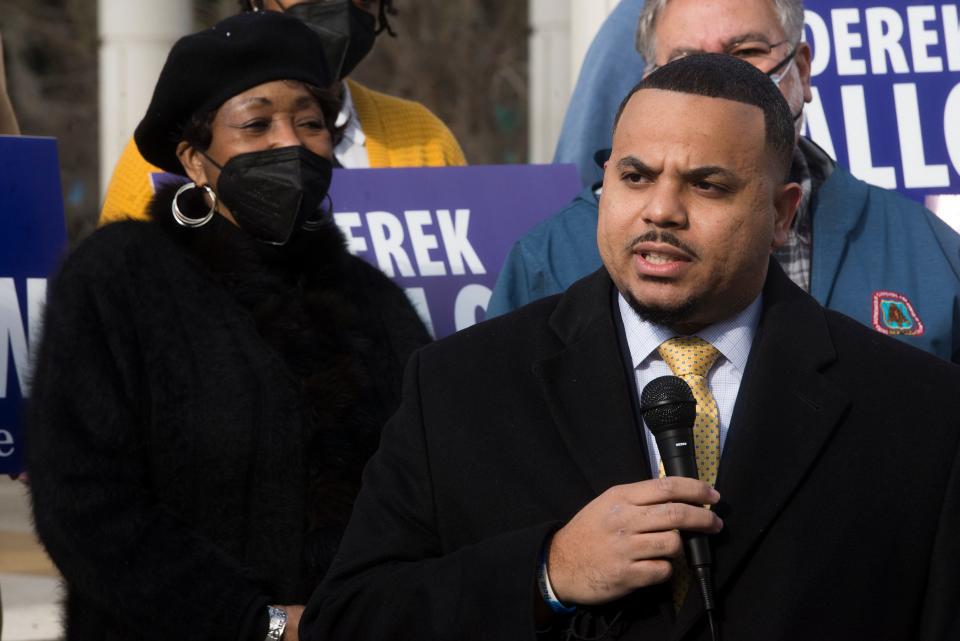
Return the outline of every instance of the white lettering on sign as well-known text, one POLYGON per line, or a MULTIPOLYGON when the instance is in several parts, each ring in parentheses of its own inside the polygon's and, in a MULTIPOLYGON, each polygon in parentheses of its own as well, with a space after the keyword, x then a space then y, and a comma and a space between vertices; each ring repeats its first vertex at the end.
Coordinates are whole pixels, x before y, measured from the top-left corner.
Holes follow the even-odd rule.
POLYGON ((378 267, 391 278, 398 274, 403 277, 431 277, 451 275, 486 274, 486 269, 469 239, 470 209, 439 209, 435 211, 427 210, 405 210, 401 217, 386 211, 371 211, 362 215, 358 212, 339 212, 334 214, 335 221, 347 240, 348 251, 355 255, 372 250, 378 267), (369 246, 366 238, 360 233, 365 225, 369 235, 369 246), (413 260, 405 247, 406 240, 412 250, 413 260))
POLYGON ((431 259, 430 250, 438 249, 438 241, 436 236, 424 232, 423 228, 432 225, 431 211, 426 210, 411 210, 404 213, 420 276, 446 276, 446 270, 443 262, 431 259))
MULTIPOLYGON (((904 187, 913 189, 949 187, 951 179, 950 166, 960 174, 960 157, 957 140, 960 128, 957 124, 960 119, 960 100, 957 96, 959 84, 952 89, 944 106, 943 129, 950 165, 945 157, 928 159, 925 151, 920 102, 923 98, 915 83, 896 83, 891 86, 904 187)), ((891 166, 874 166, 866 100, 863 85, 847 85, 840 87, 849 165, 852 173, 863 180, 879 186, 892 189, 898 187, 897 170, 891 166)), ((812 87, 812 100, 804 109, 805 120, 801 133, 808 135, 835 159, 834 140, 825 115, 820 93, 817 87, 812 87)), ((940 127, 928 123, 927 135, 939 135, 940 127)))
POLYGON ((934 6, 907 6, 908 25, 910 36, 914 72, 941 72, 943 68, 943 60, 938 56, 929 56, 928 47, 938 44, 938 34, 936 30, 927 29, 926 23, 936 19, 936 10, 934 6))
MULTIPOLYGON (((825 21, 817 13, 805 9, 805 23, 813 37, 810 41, 813 56, 811 62, 811 74, 814 78, 824 72, 828 66, 831 56, 831 45, 830 32, 825 21)), ((806 29, 803 37, 806 39, 806 29)))
POLYGON ((960 15, 958 15, 958 6, 954 4, 942 6, 941 10, 944 29, 944 37, 945 47, 947 54, 947 64, 950 71, 960 71, 960 15))
POLYGON ((456 209, 453 220, 448 209, 437 210, 438 223, 443 237, 448 260, 451 266, 451 272, 456 275, 462 275, 466 273, 464 263, 469 267, 472 274, 486 274, 485 269, 468 238, 468 233, 470 213, 470 209, 456 209))
POLYGON ((27 279, 27 331, 25 331, 20 309, 14 278, 0 278, 0 398, 7 398, 9 376, 7 372, 11 354, 21 395, 25 398, 29 395, 29 359, 30 347, 38 341, 41 331, 42 312, 46 297, 46 279, 32 278, 27 279), (30 344, 27 339, 29 335, 30 344))
POLYGON ((841 88, 846 138, 850 169, 854 175, 865 181, 881 187, 892 189, 896 188, 896 176, 894 168, 888 166, 874 167, 873 164, 867 118, 863 85, 848 85, 841 88))
POLYGON ((894 84, 894 92, 900 145, 904 176, 904 187, 909 188, 922 188, 948 186, 950 180, 948 167, 944 164, 927 165, 925 157, 916 84, 910 83, 894 84))
POLYGON ((15 451, 14 440, 13 434, 9 431, 5 429, 0 429, 0 458, 7 458, 13 455, 15 451))
POLYGON ((864 75, 867 69, 865 61, 853 57, 853 50, 863 47, 863 39, 861 34, 849 31, 851 26, 860 22, 859 11, 855 9, 837 9, 831 11, 831 16, 836 56, 837 72, 839 76, 850 75, 864 75))
POLYGON ((486 311, 492 292, 489 288, 478 284, 473 284, 462 288, 456 299, 454 313, 457 332, 478 323, 477 311, 486 311))
POLYGON ((403 247, 404 235, 404 228, 400 221, 392 213, 383 211, 374 211, 367 214, 366 219, 378 266, 387 275, 391 278, 395 276, 394 262, 402 276, 412 278, 415 274, 410 259, 403 247))
MULTIPOLYGON (((877 81, 839 86, 839 95, 822 93, 828 88, 811 86, 812 100, 805 108, 802 130, 835 159, 837 149, 848 154, 846 161, 855 177, 885 188, 934 189, 950 187, 960 169, 960 145, 957 141, 960 113, 960 100, 954 87, 943 105, 943 127, 941 131, 938 114, 933 120, 928 117, 939 110, 942 93, 929 94, 919 82, 892 82, 884 88, 880 77, 890 74, 904 76, 914 73, 933 74, 960 71, 960 11, 956 2, 946 4, 923 4, 829 9, 829 13, 806 10, 804 35, 812 47, 811 74, 815 77, 833 66, 838 76, 877 76, 877 81), (839 99, 843 115, 843 131, 837 122, 827 122, 824 100, 830 108, 839 99), (887 156, 899 146, 899 163, 887 156), (939 140, 932 140, 942 134, 946 142, 946 155, 939 140), (876 111, 884 116, 883 120, 867 118, 876 111), (891 107, 896 123, 886 120, 891 107), (922 113, 932 122, 923 122, 922 113), (882 161, 873 152, 882 153, 882 161), (868 104, 866 86, 870 87, 868 104)), ((954 83, 960 78, 943 75, 932 82, 954 83)))
POLYGON ((889 58, 893 72, 902 74, 909 73, 909 66, 905 52, 900 43, 904 33, 904 24, 899 14, 893 9, 886 7, 874 7, 865 11, 872 74, 887 74, 887 59, 889 58))
POLYGON ((405 288, 405 293, 430 335, 435 338, 436 335, 427 300, 425 289, 422 287, 405 288))
POLYGON ((945 66, 951 71, 960 71, 960 17, 957 3, 940 5, 939 17, 936 5, 918 5, 903 7, 876 6, 863 10, 856 8, 839 8, 830 10, 829 23, 815 11, 805 10, 805 40, 808 34, 812 52, 811 73, 814 78, 824 72, 834 57, 838 75, 866 75, 868 70, 865 58, 870 59, 870 73, 881 75, 890 72, 899 74, 943 72, 945 66), (946 55, 946 66, 942 55, 933 52, 942 45, 946 55))
POLYGON ((946 104, 943 123, 943 127, 949 156, 956 172, 960 174, 960 84, 957 84, 952 90, 949 95, 946 104))

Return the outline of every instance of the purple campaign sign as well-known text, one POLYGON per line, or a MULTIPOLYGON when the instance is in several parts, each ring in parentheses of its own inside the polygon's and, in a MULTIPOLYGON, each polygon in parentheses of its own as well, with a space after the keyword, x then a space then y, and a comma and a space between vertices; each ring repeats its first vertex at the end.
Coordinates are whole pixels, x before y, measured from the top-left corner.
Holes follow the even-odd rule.
POLYGON ((499 166, 356 170, 335 170, 331 194, 337 223, 347 238, 351 252, 381 269, 406 291, 434 336, 442 337, 481 321, 498 274, 512 243, 535 224, 567 204, 579 190, 579 182, 574 165, 507 165, 499 166))
MULTIPOLYGON (((481 321, 500 269, 513 243, 531 227, 569 203, 580 189, 574 165, 489 165, 460 167, 382 169, 335 169, 330 193, 337 223, 347 239, 350 252, 378 267, 403 288, 433 335, 440 338, 481 321)), ((184 177, 156 172, 150 176, 155 190, 163 184, 183 183, 184 177)))
POLYGON ((56 270, 64 249, 66 237, 56 144, 55 139, 0 136, 0 474, 18 473, 22 468, 23 455, 20 411, 28 390, 30 349, 38 338, 42 311, 46 296, 47 278, 56 270))
POLYGON ((960 229, 960 197, 945 196, 960 193, 960 4, 899 0, 848 0, 840 5, 833 0, 805 0, 805 38, 813 50, 812 72, 813 100, 805 109, 805 132, 858 178, 886 188, 895 189, 936 209, 939 215, 960 229))

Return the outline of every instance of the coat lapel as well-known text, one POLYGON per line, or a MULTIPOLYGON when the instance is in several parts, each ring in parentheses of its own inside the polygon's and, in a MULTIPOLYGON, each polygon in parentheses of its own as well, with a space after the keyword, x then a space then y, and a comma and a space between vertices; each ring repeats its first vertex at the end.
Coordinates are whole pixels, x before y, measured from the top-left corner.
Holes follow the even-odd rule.
MULTIPOLYGON (((721 461, 717 484, 722 499, 716 510, 724 521, 724 530, 713 538, 715 588, 722 603, 724 589, 760 542, 762 536, 787 503, 836 427, 849 405, 848 398, 829 384, 820 373, 836 356, 822 309, 812 299, 791 283, 772 260, 764 294, 764 312, 740 389, 721 461)), ((677 634, 681 637, 704 612, 700 594, 691 594, 678 617, 677 634)))
MULTIPOLYGON (((821 306, 790 282, 776 263, 772 260, 764 294, 764 310, 742 383, 721 462, 717 485, 723 499, 716 509, 725 522, 724 530, 713 538, 715 587, 722 602, 722 593, 796 489, 849 406, 848 399, 829 384, 819 372, 837 358, 821 306)), ((612 301, 612 283, 603 270, 573 285, 559 302, 549 323, 564 344, 562 351, 535 364, 534 369, 563 442, 581 472, 597 494, 615 485, 650 479, 649 464, 630 401, 635 391, 622 357, 612 301)), ((682 638, 704 613, 700 594, 692 590, 674 625, 675 638, 682 638)))
POLYGON ((549 323, 565 346, 560 352, 537 363, 535 367, 545 398, 562 439, 583 475, 597 494, 615 485, 650 479, 649 464, 633 413, 631 396, 634 392, 621 353, 612 303, 613 285, 603 269, 591 276, 573 285, 559 302, 549 323))

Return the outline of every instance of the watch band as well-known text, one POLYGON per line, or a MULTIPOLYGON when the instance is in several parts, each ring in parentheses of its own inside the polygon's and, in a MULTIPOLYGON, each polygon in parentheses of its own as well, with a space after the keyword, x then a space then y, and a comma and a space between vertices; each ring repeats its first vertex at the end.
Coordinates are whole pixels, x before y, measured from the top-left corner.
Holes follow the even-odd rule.
POLYGON ((574 614, 578 609, 574 606, 568 606, 563 603, 556 597, 549 579, 546 554, 542 553, 538 570, 537 580, 540 593, 544 601, 553 613, 558 614, 574 614))
POLYGON ((264 641, 280 641, 283 635, 287 622, 287 614, 284 609, 273 606, 268 606, 269 624, 268 631, 264 641))

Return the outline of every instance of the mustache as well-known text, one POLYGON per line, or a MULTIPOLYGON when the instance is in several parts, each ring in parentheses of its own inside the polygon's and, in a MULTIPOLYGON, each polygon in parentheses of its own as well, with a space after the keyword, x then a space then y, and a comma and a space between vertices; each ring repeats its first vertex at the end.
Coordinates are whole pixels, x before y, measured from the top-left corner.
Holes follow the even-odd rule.
POLYGON ((699 258, 698 252, 682 241, 669 231, 663 231, 651 230, 643 234, 632 239, 627 246, 628 251, 632 252, 637 245, 644 242, 658 242, 676 247, 689 255, 693 258, 699 258))

